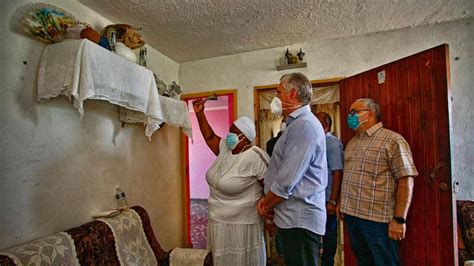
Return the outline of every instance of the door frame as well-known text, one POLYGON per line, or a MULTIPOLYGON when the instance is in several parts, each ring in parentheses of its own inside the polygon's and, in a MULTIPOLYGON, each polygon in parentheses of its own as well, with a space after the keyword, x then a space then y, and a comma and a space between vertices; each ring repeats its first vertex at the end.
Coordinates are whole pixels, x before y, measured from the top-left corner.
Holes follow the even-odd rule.
MULTIPOLYGON (((180 135, 180 155, 181 165, 185 165, 181 169, 181 188, 182 224, 182 246, 188 248, 192 247, 192 244, 190 232, 190 196, 189 173, 188 143, 188 138, 181 130, 180 135)), ((206 91, 194 93, 185 94, 181 95, 181 100, 185 102, 192 99, 206 97, 216 93, 217 96, 224 95, 233 95, 233 108, 232 112, 234 120, 237 116, 237 89, 224 89, 222 90, 206 91)))

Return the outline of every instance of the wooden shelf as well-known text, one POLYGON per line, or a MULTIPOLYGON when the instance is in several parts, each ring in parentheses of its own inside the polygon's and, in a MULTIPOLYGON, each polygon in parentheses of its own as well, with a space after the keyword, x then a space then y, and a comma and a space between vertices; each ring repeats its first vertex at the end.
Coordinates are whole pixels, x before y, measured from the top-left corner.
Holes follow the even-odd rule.
POLYGON ((307 63, 305 62, 301 62, 303 63, 292 64, 277 66, 277 70, 279 71, 289 69, 299 68, 303 68, 307 67, 307 63))

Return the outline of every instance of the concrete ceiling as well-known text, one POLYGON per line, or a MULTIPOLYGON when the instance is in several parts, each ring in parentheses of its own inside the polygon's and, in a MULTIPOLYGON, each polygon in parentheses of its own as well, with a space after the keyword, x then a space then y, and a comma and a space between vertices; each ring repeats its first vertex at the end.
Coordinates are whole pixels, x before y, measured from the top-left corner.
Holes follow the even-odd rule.
POLYGON ((116 23, 123 23, 142 27, 141 33, 147 43, 175 61, 183 62, 268 48, 277 47, 303 42, 314 39, 341 37, 420 26, 472 17, 474 10, 474 0, 371 0, 367 1, 347 0, 188 0, 79 0, 84 4, 116 23))

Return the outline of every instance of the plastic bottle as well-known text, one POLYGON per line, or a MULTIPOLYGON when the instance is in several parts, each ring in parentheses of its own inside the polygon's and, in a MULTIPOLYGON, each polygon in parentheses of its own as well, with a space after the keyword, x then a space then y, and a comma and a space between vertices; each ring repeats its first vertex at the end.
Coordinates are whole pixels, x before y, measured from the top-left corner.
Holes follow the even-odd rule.
POLYGON ((140 48, 139 64, 146 67, 147 63, 147 48, 145 47, 141 47, 143 48, 140 48))
POLYGON ((121 188, 118 186, 115 187, 116 193, 116 195, 115 196, 117 200, 117 205, 116 209, 120 210, 124 210, 128 209, 128 204, 127 204, 125 192, 123 192, 121 188))
POLYGON ((109 45, 111 49, 111 51, 115 51, 116 50, 116 46, 117 37, 117 33, 115 29, 109 29, 107 38, 109 42, 109 45))

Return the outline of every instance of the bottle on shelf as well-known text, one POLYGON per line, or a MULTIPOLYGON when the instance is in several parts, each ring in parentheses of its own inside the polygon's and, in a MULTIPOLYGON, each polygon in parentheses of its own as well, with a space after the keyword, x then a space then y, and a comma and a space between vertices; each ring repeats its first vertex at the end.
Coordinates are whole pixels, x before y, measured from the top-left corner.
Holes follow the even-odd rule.
POLYGON ((108 32, 108 36, 107 36, 109 43, 109 45, 111 49, 111 51, 115 51, 116 50, 117 34, 116 30, 114 29, 109 29, 108 32))
POLYGON ((127 204, 125 192, 123 192, 121 188, 118 186, 115 187, 116 193, 116 195, 115 196, 117 201, 117 205, 116 209, 119 210, 127 210, 128 208, 128 204, 127 204))
POLYGON ((146 67, 147 65, 147 49, 146 47, 142 47, 140 48, 139 57, 139 64, 146 67))

